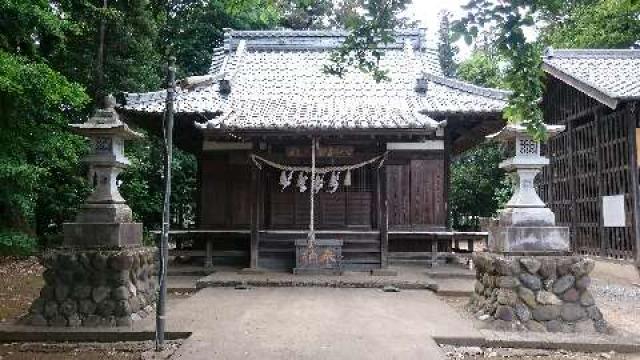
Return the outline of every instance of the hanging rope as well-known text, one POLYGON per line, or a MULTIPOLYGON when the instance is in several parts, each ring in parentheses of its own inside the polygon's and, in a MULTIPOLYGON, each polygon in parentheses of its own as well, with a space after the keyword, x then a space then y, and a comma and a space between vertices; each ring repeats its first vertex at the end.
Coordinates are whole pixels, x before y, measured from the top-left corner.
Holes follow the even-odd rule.
MULTIPOLYGON (((319 167, 315 167, 315 174, 323 175, 327 173, 349 171, 357 169, 376 162, 380 161, 378 168, 382 167, 388 151, 383 154, 362 162, 350 165, 319 167)), ((268 165, 276 169, 293 172, 301 172, 312 173, 312 167, 308 166, 293 166, 281 164, 271 161, 253 153, 250 157, 258 169, 262 169, 262 164, 268 165)))

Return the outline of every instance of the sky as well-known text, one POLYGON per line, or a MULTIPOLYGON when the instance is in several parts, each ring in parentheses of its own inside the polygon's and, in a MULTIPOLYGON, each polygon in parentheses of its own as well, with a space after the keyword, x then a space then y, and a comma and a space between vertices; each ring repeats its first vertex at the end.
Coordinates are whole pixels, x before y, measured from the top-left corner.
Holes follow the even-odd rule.
MULTIPOLYGON (((432 37, 439 27, 439 18, 438 14, 443 10, 447 10, 451 13, 453 18, 458 18, 465 14, 465 11, 460 7, 468 2, 468 0, 414 0, 407 10, 407 15, 420 21, 421 23, 421 27, 427 27, 429 33, 432 37)), ((465 42, 461 40, 456 43, 460 50, 458 56, 459 59, 464 59, 470 54, 471 48, 464 43, 465 42)))

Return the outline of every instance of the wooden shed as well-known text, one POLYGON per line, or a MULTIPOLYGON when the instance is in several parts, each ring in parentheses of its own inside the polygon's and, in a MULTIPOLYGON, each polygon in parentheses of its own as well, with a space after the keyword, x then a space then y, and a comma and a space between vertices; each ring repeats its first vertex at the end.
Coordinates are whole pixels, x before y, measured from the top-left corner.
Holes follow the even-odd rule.
POLYGON ((556 214, 559 223, 570 227, 573 250, 578 253, 617 259, 639 259, 640 229, 638 187, 638 154, 640 83, 640 50, 549 50, 544 58, 543 68, 546 73, 546 89, 543 100, 544 118, 547 123, 566 125, 566 131, 550 140, 547 149, 551 162, 539 180, 540 194, 556 214))
MULTIPOLYGON (((223 47, 216 49, 210 72, 202 76, 185 79, 176 94, 176 142, 178 146, 197 155, 199 166, 198 231, 215 240, 209 243, 214 256, 244 254, 251 268, 291 268, 294 264, 294 240, 305 237, 310 221, 310 192, 313 185, 304 169, 309 167, 312 139, 318 139, 317 168, 326 170, 322 187, 315 195, 314 217, 317 237, 343 240, 342 261, 344 269, 374 269, 386 266, 390 254, 412 251, 432 251, 445 246, 454 234, 448 227, 447 214, 448 170, 451 156, 471 146, 502 126, 501 113, 506 104, 507 92, 474 86, 442 75, 435 46, 430 47, 423 30, 397 30, 394 42, 386 46, 380 64, 391 80, 377 83, 367 74, 352 69, 343 78, 323 73, 331 52, 348 36, 342 31, 225 31, 223 47)), ((159 128, 164 107, 165 90, 151 93, 128 94, 118 111, 127 119, 150 129, 159 128)))

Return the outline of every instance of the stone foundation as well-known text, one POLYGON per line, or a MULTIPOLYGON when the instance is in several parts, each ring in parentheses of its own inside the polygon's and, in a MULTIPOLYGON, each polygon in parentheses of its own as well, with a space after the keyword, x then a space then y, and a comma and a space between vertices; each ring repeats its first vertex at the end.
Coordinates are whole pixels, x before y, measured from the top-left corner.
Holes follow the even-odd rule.
POLYGON ((45 284, 41 291, 40 296, 32 305, 29 314, 23 319, 26 324, 37 326, 77 327, 81 326, 92 327, 130 326, 134 320, 141 319, 153 310, 157 289, 156 282, 155 249, 139 247, 120 250, 82 250, 60 249, 47 252, 43 258, 45 284))
POLYGON ((476 268, 476 278, 475 289, 470 302, 472 309, 480 319, 490 320, 496 328, 506 330, 519 330, 590 333, 607 331, 607 325, 588 288, 591 282, 589 275, 596 265, 593 261, 576 256, 507 256, 494 253, 477 253, 472 257, 476 268))

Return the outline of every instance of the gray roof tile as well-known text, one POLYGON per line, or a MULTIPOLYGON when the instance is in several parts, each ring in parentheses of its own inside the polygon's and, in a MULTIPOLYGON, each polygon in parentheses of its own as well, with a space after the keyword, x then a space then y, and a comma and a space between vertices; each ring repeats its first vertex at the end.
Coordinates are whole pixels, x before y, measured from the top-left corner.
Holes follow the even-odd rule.
MULTIPOLYGON (((403 45, 387 48, 379 66, 389 71, 390 80, 377 83, 368 75, 355 70, 350 71, 342 78, 322 73, 322 65, 328 63, 330 50, 345 33, 332 31, 235 31, 226 33, 224 59, 221 54, 215 55, 210 76, 213 80, 195 86, 179 88, 176 97, 176 111, 186 113, 208 113, 210 120, 205 127, 243 129, 286 128, 416 128, 433 127, 436 123, 428 115, 446 113, 500 113, 506 104, 506 92, 477 87, 455 80, 444 78, 441 73, 436 50, 425 47, 419 30, 408 30, 402 33, 403 45), (220 94, 218 81, 221 77, 231 81, 231 92, 227 95, 220 94), (416 81, 420 76, 428 80, 426 93, 421 94, 415 91, 416 81)), ((140 94, 127 94, 124 111, 160 112, 164 110, 164 91, 140 94)))
POLYGON ((622 100, 640 99, 640 50, 612 50, 608 49, 590 50, 581 49, 571 50, 561 50, 549 49, 544 58, 544 67, 545 71, 613 108, 622 100))

